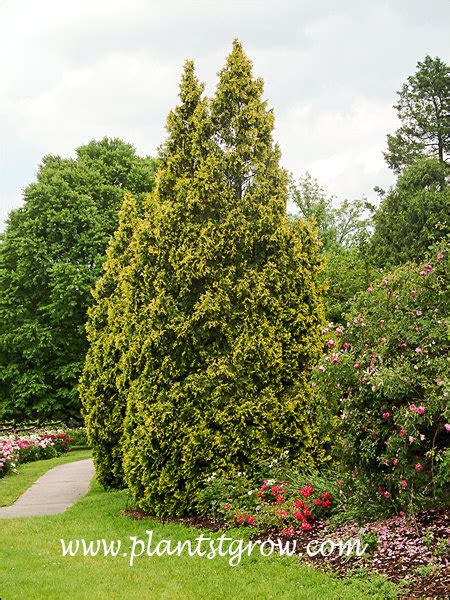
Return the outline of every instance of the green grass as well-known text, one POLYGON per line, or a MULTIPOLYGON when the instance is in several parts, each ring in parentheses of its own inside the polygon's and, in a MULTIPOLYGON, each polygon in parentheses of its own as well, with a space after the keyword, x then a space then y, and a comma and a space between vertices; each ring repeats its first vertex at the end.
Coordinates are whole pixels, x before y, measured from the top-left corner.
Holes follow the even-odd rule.
MULTIPOLYGON (((58 465, 91 457, 93 453, 88 449, 82 450, 74 450, 73 452, 51 459, 37 461, 23 464, 18 466, 19 474, 11 473, 0 480, 0 506, 9 506, 41 476, 49 469, 58 465)), ((1 597, 1 589, 0 591, 0 599, 1 597)))
MULTIPOLYGON (((145 598, 171 600, 236 600, 292 599, 297 600, 375 598, 397 598, 396 588, 381 577, 338 579, 305 566, 297 558, 263 557, 255 553, 236 567, 230 567, 225 556, 210 560, 196 556, 142 556, 136 559, 133 567, 129 567, 129 558, 120 554, 116 557, 77 557, 62 556, 60 538, 94 540, 122 540, 122 549, 129 551, 130 544, 129 537, 134 535, 146 540, 146 530, 153 530, 155 539, 194 540, 200 531, 180 525, 170 524, 163 525, 156 520, 134 521, 120 514, 127 505, 128 495, 126 491, 107 493, 94 483, 92 491, 64 513, 55 516, 0 520, 1 562, 0 597, 6 600, 55 600, 71 598, 78 600, 141 600, 145 598)), ((236 537, 242 536, 239 532, 234 532, 236 537)))

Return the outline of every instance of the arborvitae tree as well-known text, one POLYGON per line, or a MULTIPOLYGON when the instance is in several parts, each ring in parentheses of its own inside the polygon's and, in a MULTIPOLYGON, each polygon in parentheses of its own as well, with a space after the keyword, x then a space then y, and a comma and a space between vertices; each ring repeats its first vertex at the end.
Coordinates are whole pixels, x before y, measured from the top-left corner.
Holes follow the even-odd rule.
MULTIPOLYGON (((146 315, 146 308, 141 301, 141 294, 147 299, 152 297, 155 272, 151 272, 155 256, 154 241, 157 206, 150 194, 143 203, 144 219, 139 218, 135 201, 132 196, 126 194, 119 218, 119 226, 109 245, 103 274, 94 291, 95 304, 89 311, 87 330, 90 347, 87 354, 80 383, 80 389, 84 415, 93 451, 98 481, 106 488, 119 488, 124 486, 121 441, 128 389, 138 371, 140 347, 134 332, 146 315), (132 285, 133 279, 142 275, 145 266, 145 278, 132 285), (140 253, 136 256, 133 245, 137 238, 140 253), (138 288, 142 283, 142 294, 138 288), (145 262, 140 261, 145 255, 145 262)), ((182 103, 168 117, 169 138, 160 149, 160 156, 167 168, 158 176, 161 204, 164 197, 171 198, 175 188, 193 169, 191 162, 192 115, 199 103, 203 88, 195 79, 193 63, 189 60, 185 66, 180 94, 182 103)))
POLYGON ((156 514, 177 514, 192 510, 197 488, 211 475, 242 469, 251 475, 261 459, 283 456, 298 464, 311 465, 320 457, 320 441, 317 434, 317 406, 308 380, 312 364, 317 360, 321 347, 322 298, 318 275, 320 265, 317 243, 309 227, 300 222, 294 230, 286 219, 287 177, 279 165, 279 151, 272 139, 273 115, 262 100, 263 82, 252 77, 252 67, 237 40, 224 68, 208 114, 202 101, 183 123, 174 116, 169 122, 169 140, 175 133, 175 121, 185 133, 165 146, 171 150, 163 155, 155 197, 158 212, 151 246, 137 242, 133 283, 143 304, 134 319, 142 324, 134 342, 136 377, 129 392, 125 433, 124 467, 126 480, 139 506, 156 514), (172 179, 173 164, 180 164, 185 155, 181 173, 172 179), (181 152, 189 146, 189 154, 181 152))
POLYGON ((126 392, 128 382, 123 362, 123 350, 127 345, 130 334, 127 312, 129 301, 126 285, 126 271, 129 266, 132 249, 131 243, 139 223, 137 207, 134 198, 129 194, 125 194, 119 217, 118 229, 111 239, 107 250, 103 276, 98 280, 93 293, 95 303, 88 311, 87 336, 90 346, 85 359, 84 367, 80 381, 80 394, 83 414, 87 428, 89 441, 92 447, 97 479, 106 489, 123 487, 122 451, 120 443, 123 432, 123 423, 125 414, 126 392))
POLYGON ((106 138, 78 148, 74 159, 66 159, 56 156, 45 156, 35 181, 24 190, 24 205, 11 213, 0 247, 0 420, 45 420, 55 418, 80 417, 80 404, 77 385, 87 347, 84 329, 87 309, 92 302, 91 290, 101 273, 108 240, 117 227, 118 213, 126 189, 139 198, 152 189, 156 167, 154 159, 138 157, 133 147, 120 140, 106 138))

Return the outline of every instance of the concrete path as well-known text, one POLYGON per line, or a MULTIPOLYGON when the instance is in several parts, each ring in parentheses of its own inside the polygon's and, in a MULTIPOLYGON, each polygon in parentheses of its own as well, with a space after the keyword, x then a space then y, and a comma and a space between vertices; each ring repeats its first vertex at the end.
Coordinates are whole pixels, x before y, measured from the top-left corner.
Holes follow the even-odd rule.
POLYGON ((94 466, 91 458, 57 466, 51 469, 37 480, 32 486, 17 499, 13 505, 6 507, 0 507, 0 519, 49 515, 61 513, 89 491, 90 482, 94 475, 94 466))

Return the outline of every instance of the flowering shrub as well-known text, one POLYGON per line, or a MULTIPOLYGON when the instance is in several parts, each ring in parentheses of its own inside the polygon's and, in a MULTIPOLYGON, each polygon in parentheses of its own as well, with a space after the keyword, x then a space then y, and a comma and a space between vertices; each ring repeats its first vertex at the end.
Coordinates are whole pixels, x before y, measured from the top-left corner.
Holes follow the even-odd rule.
POLYGON ((17 472, 17 465, 20 464, 54 457, 71 451, 70 444, 73 440, 63 433, 35 433, 26 435, 13 435, 0 437, 0 478, 11 472, 17 472))
POLYGON ((348 469, 360 474, 370 474, 375 490, 381 498, 403 505, 420 502, 424 496, 434 496, 448 483, 449 461, 450 419, 448 397, 448 329, 446 321, 449 311, 447 290, 448 274, 444 252, 438 251, 430 263, 417 267, 411 264, 402 266, 356 297, 345 327, 330 323, 323 331, 328 352, 319 367, 319 380, 325 393, 340 415, 338 439, 340 460, 348 469))
POLYGON ((333 496, 328 492, 317 492, 313 484, 306 484, 299 487, 287 481, 265 480, 259 487, 252 487, 244 476, 227 480, 223 479, 212 481, 199 496, 206 512, 214 511, 224 517, 230 526, 237 527, 255 527, 262 529, 273 527, 283 531, 287 535, 311 529, 315 519, 328 513, 333 503, 333 496), (207 499, 213 499, 208 509, 206 503, 207 499), (219 500, 216 494, 220 491, 224 493, 219 500))

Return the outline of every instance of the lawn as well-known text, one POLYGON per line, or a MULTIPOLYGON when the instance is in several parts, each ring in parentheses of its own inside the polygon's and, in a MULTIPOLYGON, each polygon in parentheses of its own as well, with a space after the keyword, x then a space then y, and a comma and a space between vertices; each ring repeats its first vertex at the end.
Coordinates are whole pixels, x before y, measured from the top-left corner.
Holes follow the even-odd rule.
POLYGON ((19 472, 17 475, 13 473, 8 475, 0 480, 0 506, 9 506, 41 476, 49 469, 60 464, 76 461, 91 457, 93 453, 88 449, 80 449, 51 459, 43 460, 22 464, 17 467, 19 472))
MULTIPOLYGON (((62 557, 60 538, 94 540, 121 540, 129 549, 129 535, 146 539, 145 531, 153 529, 155 539, 194 540, 200 531, 180 525, 164 524, 154 520, 134 521, 120 514, 130 503, 127 491, 106 493, 95 483, 91 491, 63 514, 47 517, 0 520, 0 527, 2 575, 0 581, 0 598, 7 600, 55 600, 73 598, 78 600, 115 599, 125 600, 150 598, 155 599, 257 599, 282 598, 311 600, 316 599, 397 598, 396 588, 381 577, 339 579, 302 565, 299 559, 275 556, 265 557, 255 554, 245 558, 237 568, 229 566, 227 557, 220 557, 210 560, 196 556, 143 556, 136 559, 133 567, 129 567, 129 559, 120 554, 116 557, 62 557)), ((9 480, 0 481, 0 492, 4 499, 9 480)), ((36 477, 27 471, 28 482, 36 477)), ((46 461, 48 466, 60 463, 53 461, 46 461)), ((36 463, 41 474, 46 469, 36 463)), ((235 531, 235 537, 241 537, 243 533, 235 531)), ((17 480, 25 474, 24 469, 17 480)), ((74 456, 83 457, 81 452, 74 456)))

